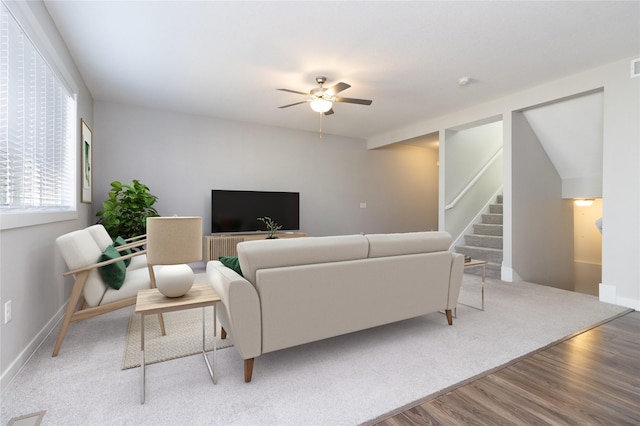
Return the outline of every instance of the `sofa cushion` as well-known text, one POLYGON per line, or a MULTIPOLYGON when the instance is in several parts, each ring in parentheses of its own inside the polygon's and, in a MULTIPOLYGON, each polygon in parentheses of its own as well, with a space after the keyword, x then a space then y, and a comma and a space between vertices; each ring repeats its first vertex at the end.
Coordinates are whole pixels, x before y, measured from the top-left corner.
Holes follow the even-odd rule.
MULTIPOLYGON (((100 275, 105 283, 110 287, 116 290, 120 289, 125 280, 126 272, 126 266, 124 261, 119 261, 98 268, 100 275)), ((110 244, 98 258, 97 262, 101 262, 119 258, 122 255, 110 244)))
MULTIPOLYGON (((119 236, 114 239, 113 245, 117 250, 117 247, 123 246, 127 245, 127 243, 123 237, 119 236)), ((119 252, 121 256, 127 255, 132 253, 132 249, 125 249, 120 251, 119 252)), ((130 258, 122 260, 127 267, 129 266, 131 262, 131 258, 130 258)))
POLYGON ((345 236, 311 237, 284 239, 245 241, 237 245, 237 250, 240 266, 245 278, 253 284, 256 285, 256 270, 289 266, 335 262, 362 259, 367 257, 369 243, 363 235, 347 235, 345 236))
POLYGON ((386 234, 374 234, 366 235, 369 245, 369 250, 368 257, 372 258, 413 254, 434 252, 439 251, 448 251, 452 242, 452 238, 449 233, 436 231, 434 232, 421 232, 386 234))
POLYGON ((239 261, 237 256, 219 256, 219 261, 225 266, 233 270, 241 276, 243 276, 239 261))

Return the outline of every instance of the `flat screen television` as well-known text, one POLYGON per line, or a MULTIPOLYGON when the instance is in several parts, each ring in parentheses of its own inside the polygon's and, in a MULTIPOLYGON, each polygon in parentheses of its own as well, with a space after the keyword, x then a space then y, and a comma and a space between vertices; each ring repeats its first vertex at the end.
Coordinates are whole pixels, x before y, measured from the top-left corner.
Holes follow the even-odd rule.
POLYGON ((278 224, 282 226, 282 231, 294 231, 299 230, 299 192, 293 192, 253 191, 233 190, 212 190, 211 196, 212 208, 212 233, 246 233, 266 230, 265 224, 256 218, 261 217, 269 217, 278 224))

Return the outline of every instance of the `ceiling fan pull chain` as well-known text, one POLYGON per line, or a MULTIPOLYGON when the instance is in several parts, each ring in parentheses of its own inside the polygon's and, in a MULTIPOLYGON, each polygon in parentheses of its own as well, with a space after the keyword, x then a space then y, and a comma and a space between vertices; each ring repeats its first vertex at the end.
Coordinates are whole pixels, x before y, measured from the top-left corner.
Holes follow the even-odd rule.
POLYGON ((320 125, 319 134, 319 138, 322 139, 322 125, 323 117, 324 113, 320 113, 320 125))

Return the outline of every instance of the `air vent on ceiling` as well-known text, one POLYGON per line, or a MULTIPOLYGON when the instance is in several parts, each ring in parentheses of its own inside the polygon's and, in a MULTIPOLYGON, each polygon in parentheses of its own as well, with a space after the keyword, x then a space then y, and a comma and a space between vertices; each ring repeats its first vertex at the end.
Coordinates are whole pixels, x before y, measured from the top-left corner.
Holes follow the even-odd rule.
POLYGON ((639 77, 640 75, 640 58, 631 61, 631 77, 639 77))

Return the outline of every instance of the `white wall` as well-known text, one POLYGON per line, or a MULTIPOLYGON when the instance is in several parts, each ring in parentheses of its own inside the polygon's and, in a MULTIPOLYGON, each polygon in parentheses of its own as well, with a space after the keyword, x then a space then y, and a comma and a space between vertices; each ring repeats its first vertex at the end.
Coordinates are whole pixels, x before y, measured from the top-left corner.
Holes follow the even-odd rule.
MULTIPOLYGON (((94 133, 94 165, 95 201, 105 200, 111 180, 129 182, 136 178, 149 186, 152 193, 159 197, 158 210, 163 215, 198 215, 203 217, 206 233, 210 232, 210 189, 225 189, 292 191, 300 192, 300 227, 311 236, 382 232, 402 232, 432 229, 437 225, 437 217, 430 217, 433 207, 422 194, 429 194, 430 190, 429 152, 418 147, 402 146, 377 150, 367 150, 365 141, 324 134, 321 140, 318 134, 160 111, 96 101, 94 133), (360 202, 366 203, 367 209, 360 209, 360 202)), ((102 207, 94 204, 95 211, 102 207)))
POLYGON ((600 298, 605 301, 619 304, 640 310, 640 233, 640 77, 630 78, 630 60, 613 63, 603 69, 605 90, 604 95, 603 193, 603 237, 602 284, 600 290, 600 298))
MULTIPOLYGON (((518 279, 512 269, 511 239, 512 211, 511 162, 507 160, 511 155, 511 112, 601 89, 604 89, 603 176, 603 221, 608 228, 603 233, 603 281, 599 292, 601 300, 640 310, 640 196, 640 78, 630 78, 630 61, 640 56, 640 50, 635 58, 631 57, 544 84, 451 114, 424 120, 371 138, 366 142, 370 149, 499 115, 504 116, 504 214, 505 228, 503 278, 518 279)), ((442 162, 444 149, 440 148, 442 162)))
POLYGON ((510 158, 512 178, 512 267, 515 273, 525 281, 541 284, 573 291, 573 215, 572 200, 562 200, 562 180, 551 160, 522 112, 514 112, 512 116, 512 154, 510 158))
POLYGON ((592 206, 573 206, 574 214, 574 291, 597 296, 599 289, 599 285, 602 281, 602 236, 595 223, 598 219, 602 217, 602 199, 595 199, 592 206))
MULTIPOLYGON (((62 311, 71 291, 72 279, 64 279, 65 266, 55 247, 55 238, 67 232, 84 227, 92 221, 91 205, 81 204, 79 194, 77 199, 78 219, 0 231, 0 296, 2 308, 7 300, 12 300, 12 321, 0 326, 0 363, 2 375, 0 387, 4 388, 61 317, 62 311)), ((77 132, 78 162, 80 157, 80 118, 84 118, 91 127, 93 123, 93 100, 45 8, 41 2, 6 2, 10 9, 20 15, 21 23, 27 27, 36 44, 42 49, 49 46, 56 51, 50 59, 64 72, 66 81, 77 89, 78 115, 77 132)), ((79 163, 76 168, 80 172, 79 163)))
POLYGON ((441 220, 441 229, 447 231, 453 236, 454 242, 467 231, 477 215, 486 205, 496 193, 502 185, 502 170, 503 160, 500 154, 491 164, 490 161, 502 148, 503 130, 502 121, 497 121, 459 130, 447 129, 444 133, 445 157, 444 199, 446 205, 452 204, 455 198, 459 196, 464 189, 478 174, 485 166, 489 166, 465 195, 459 201, 454 207, 446 211, 444 221, 441 220))

